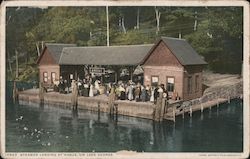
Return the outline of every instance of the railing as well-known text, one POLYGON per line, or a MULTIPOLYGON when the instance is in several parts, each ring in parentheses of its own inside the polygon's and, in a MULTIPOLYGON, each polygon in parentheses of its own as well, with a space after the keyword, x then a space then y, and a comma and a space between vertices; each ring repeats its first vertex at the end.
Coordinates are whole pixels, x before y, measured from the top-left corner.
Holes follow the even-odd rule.
POLYGON ((203 111, 203 104, 210 101, 217 99, 217 100, 220 99, 228 100, 229 103, 231 99, 237 98, 241 98, 243 93, 243 89, 242 82, 240 82, 233 85, 227 87, 223 87, 216 89, 213 91, 202 96, 202 97, 188 101, 182 101, 182 100, 174 102, 174 103, 167 104, 165 111, 165 117, 166 119, 175 121, 175 116, 182 114, 183 118, 185 112, 189 112, 190 116, 192 116, 193 108, 194 105, 200 105, 200 109, 202 113, 203 111))

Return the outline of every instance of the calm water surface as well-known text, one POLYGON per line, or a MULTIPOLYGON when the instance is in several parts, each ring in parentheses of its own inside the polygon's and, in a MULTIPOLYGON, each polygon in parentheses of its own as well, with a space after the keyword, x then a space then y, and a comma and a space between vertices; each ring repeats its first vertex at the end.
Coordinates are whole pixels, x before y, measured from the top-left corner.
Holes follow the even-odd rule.
POLYGON ((139 119, 128 117, 120 116, 117 121, 109 117, 109 115, 102 113, 98 116, 98 113, 86 111, 80 111, 76 114, 70 110, 62 109, 57 107, 17 105, 11 103, 7 103, 6 110, 6 152, 84 152, 88 151, 103 152, 113 152, 125 149, 142 152, 202 152, 243 152, 243 128, 242 101, 234 101, 228 104, 223 104, 217 109, 216 107, 211 110, 205 110, 202 114, 199 112, 194 113, 191 119, 187 114, 184 119, 178 117, 176 123, 171 122, 155 123, 150 120, 139 119))

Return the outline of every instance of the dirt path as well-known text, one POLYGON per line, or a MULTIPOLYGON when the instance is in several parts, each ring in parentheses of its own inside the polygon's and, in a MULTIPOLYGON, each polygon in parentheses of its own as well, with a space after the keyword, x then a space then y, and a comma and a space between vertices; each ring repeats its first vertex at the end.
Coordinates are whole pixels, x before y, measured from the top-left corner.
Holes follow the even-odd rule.
POLYGON ((236 83, 242 82, 243 81, 241 76, 236 74, 223 74, 208 72, 204 72, 203 75, 203 84, 204 84, 209 87, 205 89, 204 94, 208 93, 216 89, 220 88, 227 87, 236 83))

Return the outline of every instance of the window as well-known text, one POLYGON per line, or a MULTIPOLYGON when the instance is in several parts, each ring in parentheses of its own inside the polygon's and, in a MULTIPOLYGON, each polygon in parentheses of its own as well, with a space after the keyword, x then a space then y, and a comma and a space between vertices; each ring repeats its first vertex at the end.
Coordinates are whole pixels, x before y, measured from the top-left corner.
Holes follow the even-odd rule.
POLYGON ((199 89, 199 75, 196 75, 195 78, 195 90, 198 91, 199 89))
POLYGON ((47 72, 43 72, 43 82, 47 83, 48 81, 48 73, 47 72))
POLYGON ((175 90, 174 85, 175 80, 174 77, 167 77, 167 91, 170 92, 174 92, 174 88, 175 90))
POLYGON ((159 82, 159 77, 157 76, 152 76, 151 79, 151 86, 157 86, 159 82))
POLYGON ((57 73, 53 72, 52 71, 51 76, 52 83, 54 83, 56 79, 56 74, 57 73))
POLYGON ((192 93, 192 76, 189 76, 188 79, 188 86, 187 91, 188 93, 192 93))
POLYGON ((74 79, 73 78, 73 74, 70 74, 70 80, 74 79))

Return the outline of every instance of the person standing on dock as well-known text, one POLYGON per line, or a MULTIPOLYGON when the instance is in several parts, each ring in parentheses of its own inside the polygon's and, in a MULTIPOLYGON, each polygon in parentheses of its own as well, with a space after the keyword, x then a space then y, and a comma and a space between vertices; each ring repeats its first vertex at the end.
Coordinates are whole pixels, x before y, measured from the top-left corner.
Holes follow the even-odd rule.
POLYGON ((93 97, 94 96, 93 91, 93 85, 91 83, 89 93, 89 97, 93 97))
POLYGON ((94 88, 97 90, 97 94, 101 93, 100 92, 100 84, 99 86, 100 82, 99 80, 95 80, 94 84, 94 88))
POLYGON ((128 89, 128 100, 132 101, 133 99, 133 89, 132 84, 129 84, 128 89))
POLYGON ((141 92, 140 85, 138 84, 135 90, 135 99, 137 103, 140 99, 140 94, 141 92))
POLYGON ((141 94, 140 98, 142 102, 146 102, 146 91, 144 87, 145 86, 141 86, 141 94))
POLYGON ((125 100, 126 99, 126 95, 125 90, 123 85, 122 83, 119 87, 120 93, 120 100, 125 100))
POLYGON ((156 104, 156 101, 159 95, 158 88, 159 90, 159 86, 157 86, 154 90, 154 104, 156 104))
POLYGON ((150 99, 150 88, 148 84, 145 89, 146 93, 146 101, 149 101, 150 99))
POLYGON ((163 96, 165 96, 168 100, 168 92, 166 88, 165 90, 164 84, 161 84, 161 87, 163 91, 163 96))
POLYGON ((151 93, 150 98, 150 102, 154 102, 154 92, 155 88, 153 87, 151 87, 150 92, 151 92, 150 95, 151 93))

